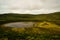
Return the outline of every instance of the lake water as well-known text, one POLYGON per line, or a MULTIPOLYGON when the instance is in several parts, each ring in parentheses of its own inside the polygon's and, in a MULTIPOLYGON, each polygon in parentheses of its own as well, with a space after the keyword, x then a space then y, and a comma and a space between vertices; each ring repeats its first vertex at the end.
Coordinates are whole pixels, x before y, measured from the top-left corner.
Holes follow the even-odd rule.
POLYGON ((36 23, 34 22, 12 22, 14 23, 10 23, 4 24, 4 26, 9 27, 34 27, 32 26, 36 23))

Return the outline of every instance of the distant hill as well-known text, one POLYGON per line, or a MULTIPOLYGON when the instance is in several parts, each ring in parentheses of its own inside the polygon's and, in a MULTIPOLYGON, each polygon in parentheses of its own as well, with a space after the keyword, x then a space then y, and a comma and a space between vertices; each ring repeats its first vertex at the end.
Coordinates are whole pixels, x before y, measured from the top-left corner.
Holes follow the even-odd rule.
POLYGON ((11 22, 24 21, 36 21, 34 22, 41 21, 48 21, 53 22, 60 25, 60 12, 54 12, 56 13, 44 14, 35 15, 29 14, 20 14, 14 13, 16 14, 12 13, 0 14, 0 24, 7 23, 7 22, 11 22))

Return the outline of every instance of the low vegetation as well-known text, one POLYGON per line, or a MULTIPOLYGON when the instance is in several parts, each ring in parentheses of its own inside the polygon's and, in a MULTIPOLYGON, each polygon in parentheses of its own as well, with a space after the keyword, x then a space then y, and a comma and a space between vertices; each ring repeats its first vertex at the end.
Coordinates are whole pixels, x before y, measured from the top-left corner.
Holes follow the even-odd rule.
POLYGON ((55 31, 55 28, 51 29, 53 28, 48 28, 36 27, 23 28, 17 28, 5 27, 0 27, 0 40, 60 40, 60 30, 59 32, 60 29, 56 29, 55 31))
POLYGON ((1 14, 0 17, 0 40, 60 40, 60 12, 55 12, 57 13, 45 14, 38 15, 24 14, 10 14, 12 13, 8 14, 1 14), (29 21, 33 21, 37 23, 32 27, 21 28, 11 27, 7 27, 3 26, 3 24, 11 22, 21 22, 21 21, 25 22, 29 21))

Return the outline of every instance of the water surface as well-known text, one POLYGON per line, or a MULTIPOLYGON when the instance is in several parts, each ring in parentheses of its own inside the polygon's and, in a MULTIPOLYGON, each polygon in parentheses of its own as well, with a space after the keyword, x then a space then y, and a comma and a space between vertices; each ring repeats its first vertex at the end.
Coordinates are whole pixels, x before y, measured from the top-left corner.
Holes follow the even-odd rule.
POLYGON ((10 23, 4 24, 4 26, 9 27, 33 27, 34 23, 35 22, 12 22, 14 23, 10 23))

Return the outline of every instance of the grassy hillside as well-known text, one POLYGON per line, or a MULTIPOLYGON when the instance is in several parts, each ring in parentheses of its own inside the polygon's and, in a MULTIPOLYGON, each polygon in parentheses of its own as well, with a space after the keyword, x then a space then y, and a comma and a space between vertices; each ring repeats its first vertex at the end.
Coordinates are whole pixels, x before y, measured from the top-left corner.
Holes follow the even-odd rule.
POLYGON ((48 21, 53 22, 59 25, 60 25, 60 12, 54 12, 56 13, 46 14, 41 14, 37 15, 27 14, 15 14, 11 13, 7 14, 0 14, 0 24, 11 22, 24 21, 35 21, 35 22, 39 21, 37 22, 41 21, 39 22, 44 21, 48 21))

